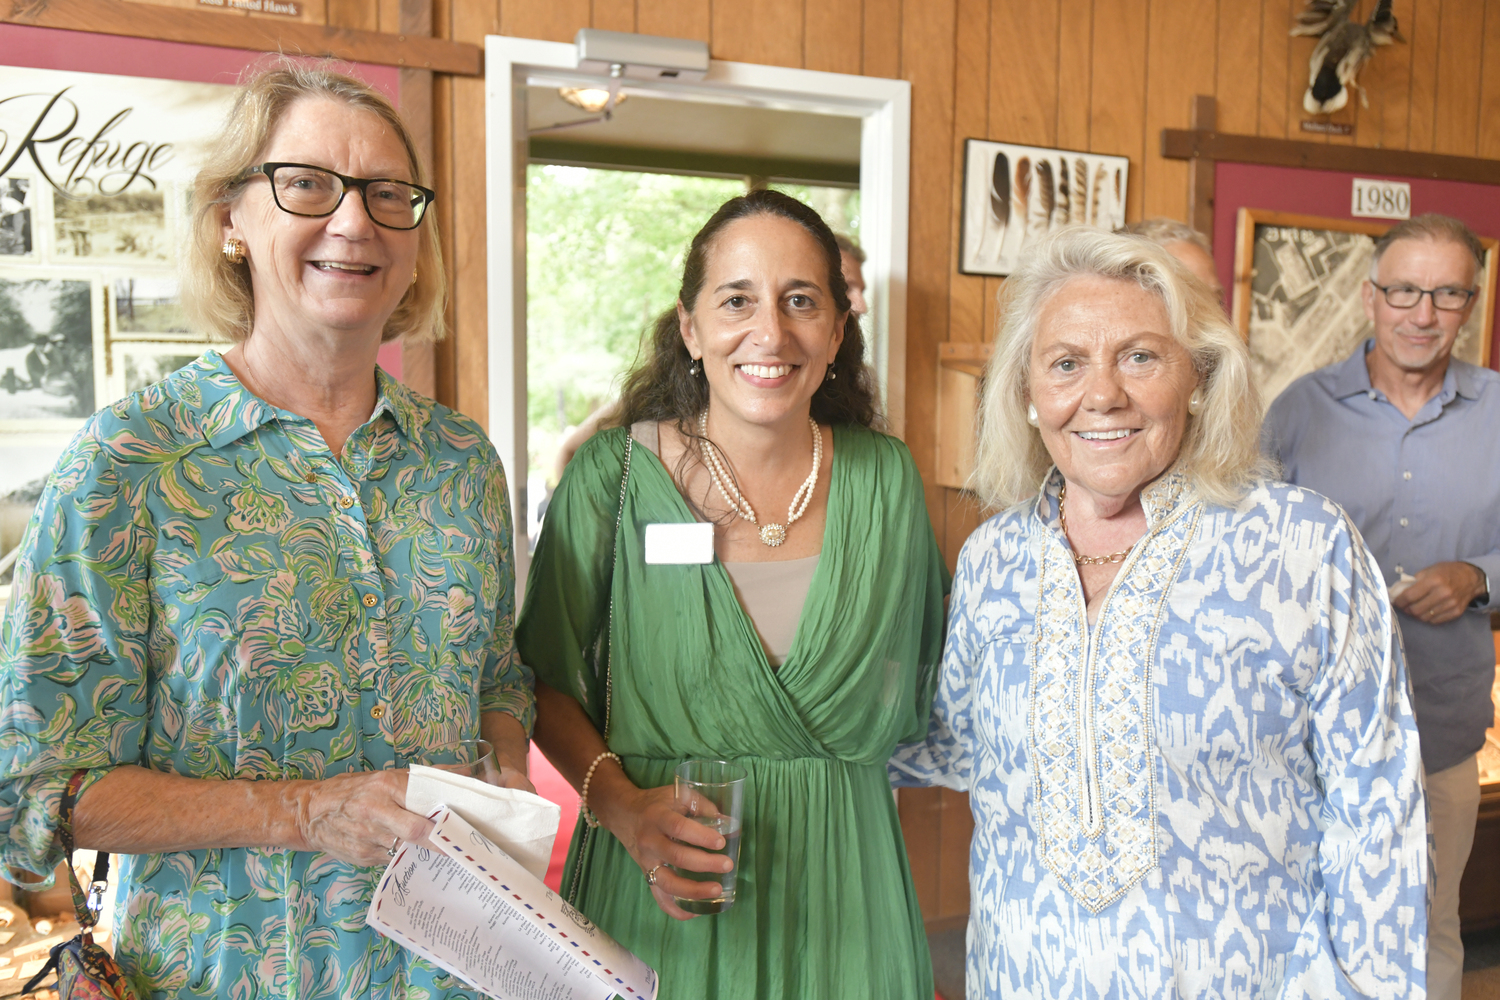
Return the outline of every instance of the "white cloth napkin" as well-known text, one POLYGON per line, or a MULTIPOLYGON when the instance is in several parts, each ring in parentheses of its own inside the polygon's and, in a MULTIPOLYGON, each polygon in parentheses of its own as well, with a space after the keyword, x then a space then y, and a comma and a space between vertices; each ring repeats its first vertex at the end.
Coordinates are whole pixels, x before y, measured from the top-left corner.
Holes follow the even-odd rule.
POLYGON ((558 805, 530 792, 493 786, 481 780, 421 765, 411 765, 405 807, 425 817, 441 806, 447 806, 537 878, 544 880, 560 821, 561 810, 558 805))
POLYGON ((1402 571, 1397 581, 1391 584, 1388 588, 1388 592, 1389 598, 1393 601, 1396 599, 1416 581, 1416 578, 1402 571))

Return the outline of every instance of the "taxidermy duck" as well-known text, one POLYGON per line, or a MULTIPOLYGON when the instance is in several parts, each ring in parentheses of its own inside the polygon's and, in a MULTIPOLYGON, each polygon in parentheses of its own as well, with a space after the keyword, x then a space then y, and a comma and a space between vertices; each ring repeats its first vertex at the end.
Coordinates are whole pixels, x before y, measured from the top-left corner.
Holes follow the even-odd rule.
POLYGON ((1360 89, 1362 106, 1368 107, 1368 100, 1357 82, 1357 75, 1373 53, 1374 47, 1405 40, 1399 33, 1392 0, 1378 0, 1368 22, 1361 24, 1350 19, 1357 0, 1308 0, 1291 34, 1321 37, 1310 58, 1310 82, 1303 101, 1304 109, 1311 114, 1329 114, 1347 106, 1350 88, 1360 89))

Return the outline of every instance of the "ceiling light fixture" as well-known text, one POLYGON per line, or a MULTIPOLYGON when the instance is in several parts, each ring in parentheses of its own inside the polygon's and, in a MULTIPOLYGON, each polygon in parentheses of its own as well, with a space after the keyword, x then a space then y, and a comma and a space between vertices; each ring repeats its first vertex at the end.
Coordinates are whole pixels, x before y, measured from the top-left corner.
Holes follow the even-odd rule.
POLYGON ((559 96, 564 100, 588 113, 597 114, 610 107, 623 103, 628 95, 616 94, 611 102, 611 92, 606 89, 590 87, 560 87, 559 96))

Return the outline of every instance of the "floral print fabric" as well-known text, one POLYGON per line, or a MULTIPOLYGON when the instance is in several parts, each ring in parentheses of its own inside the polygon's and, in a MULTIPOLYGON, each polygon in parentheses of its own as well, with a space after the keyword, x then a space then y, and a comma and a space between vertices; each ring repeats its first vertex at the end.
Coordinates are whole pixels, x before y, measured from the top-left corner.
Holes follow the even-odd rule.
POLYGON ((976 824, 970 853, 969 998, 1351 998, 1424 996, 1428 859, 1420 753, 1404 660, 1378 567, 1342 510, 1315 492, 1263 483, 1232 508, 1208 504, 1174 471, 1142 493, 1149 528, 1123 563, 1092 627, 1057 512, 1061 478, 1054 473, 1037 500, 990 518, 964 544, 955 579, 943 668, 927 741, 898 749, 890 766, 897 784, 938 784, 968 792, 976 824))
MULTIPOLYGON (((0 647, 0 829, 0 863, 48 876, 61 858, 54 837, 60 791, 73 769, 90 768, 89 783, 125 763, 206 779, 307 779, 404 765, 426 746, 477 736, 481 712, 506 712, 530 729, 533 711, 530 675, 512 651, 513 572, 506 484, 499 460, 476 424, 378 374, 379 403, 335 459, 310 421, 271 407, 246 391, 215 352, 94 416, 60 460, 39 502, 22 548, 0 647)), ((427 1000, 473 996, 454 980, 365 928, 364 913, 380 869, 351 866, 323 854, 266 847, 189 851, 123 858, 116 924, 117 956, 143 997, 400 997, 427 1000)))

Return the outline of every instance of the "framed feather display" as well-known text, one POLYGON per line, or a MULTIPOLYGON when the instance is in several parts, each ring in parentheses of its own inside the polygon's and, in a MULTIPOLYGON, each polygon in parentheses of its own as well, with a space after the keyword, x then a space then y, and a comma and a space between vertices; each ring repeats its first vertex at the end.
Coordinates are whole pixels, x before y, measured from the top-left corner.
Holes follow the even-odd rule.
POLYGON ((1023 247, 1046 232, 1067 225, 1089 225, 1112 230, 1124 224, 1129 158, 972 139, 966 139, 959 270, 966 274, 1000 276, 1010 274, 1023 247))

